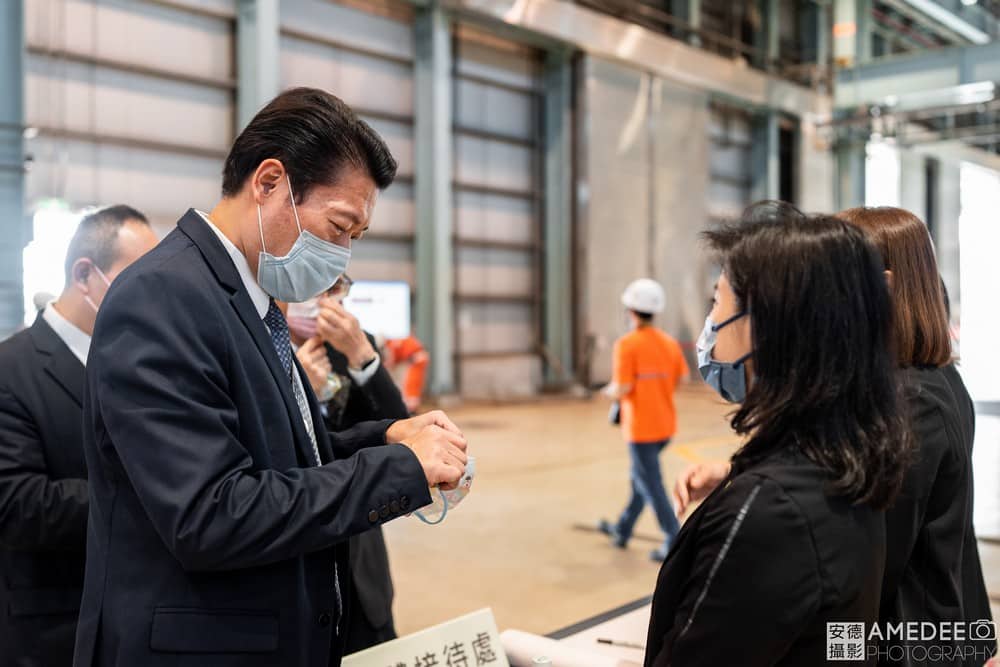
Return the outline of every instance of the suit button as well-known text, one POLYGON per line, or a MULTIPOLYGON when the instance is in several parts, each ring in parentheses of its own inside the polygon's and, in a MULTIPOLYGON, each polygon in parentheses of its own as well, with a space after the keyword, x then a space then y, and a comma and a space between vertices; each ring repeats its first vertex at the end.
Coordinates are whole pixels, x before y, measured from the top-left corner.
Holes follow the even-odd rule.
POLYGON ((368 518, 371 523, 377 523, 379 520, 379 513, 375 510, 371 510, 368 515, 368 518))
POLYGON ((380 510, 380 516, 384 519, 389 517, 390 515, 390 510, 388 506, 384 505, 383 505, 380 510))
POLYGON ((400 503, 396 500, 392 500, 389 505, 390 511, 394 514, 398 514, 400 511, 400 503))
POLYGON ((400 504, 401 506, 404 511, 409 509, 410 505, 410 499, 406 496, 402 496, 400 500, 400 504))
POLYGON ((318 619, 318 623, 320 627, 327 627, 331 624, 332 620, 332 616, 329 612, 324 612, 319 615, 318 619))

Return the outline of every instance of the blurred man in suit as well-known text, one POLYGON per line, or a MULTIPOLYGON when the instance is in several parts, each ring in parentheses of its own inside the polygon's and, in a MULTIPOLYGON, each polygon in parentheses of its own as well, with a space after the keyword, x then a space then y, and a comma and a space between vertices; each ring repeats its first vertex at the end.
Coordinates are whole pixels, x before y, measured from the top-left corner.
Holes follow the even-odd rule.
MULTIPOLYGON (((357 318, 343 308, 342 301, 348 296, 352 282, 345 273, 323 298, 289 306, 288 320, 299 359, 321 403, 325 422, 330 431, 339 431, 365 421, 380 419, 406 419, 410 413, 399 389, 381 360, 374 337, 363 329, 357 318)), ((394 591, 387 549, 382 529, 376 528, 350 539, 350 573, 353 585, 350 590, 345 639, 345 656, 396 638, 392 610, 394 591)))
POLYGON ((382 139, 341 100, 318 89, 298 88, 284 92, 263 108, 237 137, 223 166, 222 199, 209 214, 190 209, 161 244, 126 271, 111 289, 96 324, 84 409, 84 446, 90 477, 91 504, 86 576, 75 650, 75 667, 324 667, 339 665, 343 649, 343 616, 349 581, 347 539, 432 502, 429 487, 454 488, 465 471, 467 444, 455 425, 441 411, 402 421, 371 422, 328 436, 316 398, 292 350, 288 324, 275 301, 304 302, 331 286, 346 269, 353 243, 367 230, 378 192, 393 182, 397 164, 382 139))
POLYGON ((96 315, 110 282, 126 267, 158 242, 144 215, 127 206, 113 206, 84 217, 70 243, 65 262, 66 286, 59 297, 44 304, 31 327, 0 343, 0 667, 68 667, 72 661, 74 638, 83 582, 88 495, 82 440, 82 405, 86 363, 96 315))

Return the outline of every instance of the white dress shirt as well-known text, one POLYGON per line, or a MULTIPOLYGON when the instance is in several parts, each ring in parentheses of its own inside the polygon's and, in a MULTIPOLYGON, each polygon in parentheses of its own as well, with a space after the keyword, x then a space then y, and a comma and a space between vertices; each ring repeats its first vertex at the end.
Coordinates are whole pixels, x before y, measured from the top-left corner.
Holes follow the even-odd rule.
POLYGON ((43 311, 42 317, 85 367, 92 337, 72 323, 55 309, 54 300, 49 302, 43 311))

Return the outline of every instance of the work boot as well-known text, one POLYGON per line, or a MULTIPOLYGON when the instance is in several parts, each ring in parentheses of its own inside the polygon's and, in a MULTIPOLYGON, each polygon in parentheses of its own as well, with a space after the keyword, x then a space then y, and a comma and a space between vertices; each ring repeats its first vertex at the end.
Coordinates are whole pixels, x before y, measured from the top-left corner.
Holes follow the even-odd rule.
POLYGON ((671 543, 671 539, 667 538, 662 546, 650 552, 649 556, 652 561, 661 563, 665 561, 670 549, 671 543))
POLYGON ((628 539, 621 535, 615 526, 605 519, 601 519, 598 523, 597 527, 600 532, 610 537, 613 545, 618 548, 625 549, 627 545, 628 539))

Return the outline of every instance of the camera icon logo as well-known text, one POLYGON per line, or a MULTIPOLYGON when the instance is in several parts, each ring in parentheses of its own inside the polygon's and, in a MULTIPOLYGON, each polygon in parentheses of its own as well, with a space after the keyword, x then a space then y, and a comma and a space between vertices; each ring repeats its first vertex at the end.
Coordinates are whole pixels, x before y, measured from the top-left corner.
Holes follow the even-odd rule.
POLYGON ((978 620, 970 623, 969 628, 969 638, 978 641, 996 641, 997 637, 997 632, 995 623, 988 620, 978 620))

